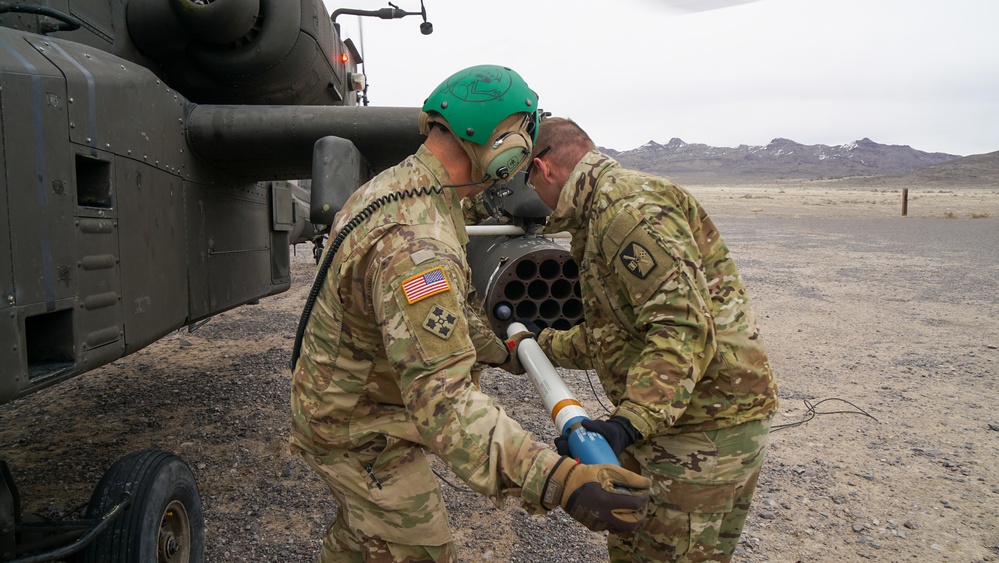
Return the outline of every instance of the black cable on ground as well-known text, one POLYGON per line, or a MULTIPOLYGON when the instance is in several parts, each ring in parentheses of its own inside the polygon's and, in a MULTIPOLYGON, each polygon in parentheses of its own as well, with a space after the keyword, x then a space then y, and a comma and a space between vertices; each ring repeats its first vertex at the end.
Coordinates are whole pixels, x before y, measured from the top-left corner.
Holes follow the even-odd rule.
POLYGON ((841 414, 849 414, 862 415, 872 419, 876 422, 880 422, 876 418, 864 410, 849 401, 834 397, 821 400, 813 404, 807 399, 803 400, 807 410, 801 420, 797 422, 772 426, 771 432, 802 425, 820 415, 841 414), (846 403, 857 410, 818 412, 817 406, 829 401, 838 401, 846 403))
POLYGON ((594 397, 598 403, 604 410, 608 415, 612 412, 601 400, 593 384, 590 370, 586 370, 587 379, 594 397))
POLYGON ((433 472, 439 479, 452 488, 460 492, 467 493, 476 493, 472 489, 456 485, 451 482, 438 472, 432 468, 431 469, 433 472))

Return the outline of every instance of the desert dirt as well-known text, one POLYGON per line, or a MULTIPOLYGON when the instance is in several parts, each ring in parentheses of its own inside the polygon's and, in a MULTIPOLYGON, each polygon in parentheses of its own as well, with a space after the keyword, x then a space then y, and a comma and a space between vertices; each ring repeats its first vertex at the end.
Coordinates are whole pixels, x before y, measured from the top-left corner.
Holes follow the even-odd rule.
MULTIPOLYGON (((781 403, 754 503, 734 561, 743 562, 846 561, 999 561, 999 233, 999 189, 909 190, 909 218, 900 218, 901 190, 833 188, 813 183, 802 186, 689 187, 717 222, 745 278, 779 384, 781 403)), ((206 514, 206 561, 314 561, 323 531, 336 512, 332 497, 311 470, 288 450, 290 373, 287 366, 297 320, 315 268, 308 248, 301 246, 294 260, 291 291, 221 314, 194 332, 179 331, 132 355, 84 375, 0 407, 0 455, 12 467, 26 511, 52 518, 76 518, 106 467, 128 452, 153 447, 175 452, 192 466, 206 514)), ((542 517, 528 517, 513 499, 500 510, 470 491, 437 461, 456 543, 462 561, 601 561, 607 558, 603 534, 588 532, 559 510, 542 517)), ((549 445, 556 432, 526 378, 490 369, 481 384, 513 417, 549 445)), ((564 370, 564 378, 593 417, 605 413, 593 374, 564 370)))

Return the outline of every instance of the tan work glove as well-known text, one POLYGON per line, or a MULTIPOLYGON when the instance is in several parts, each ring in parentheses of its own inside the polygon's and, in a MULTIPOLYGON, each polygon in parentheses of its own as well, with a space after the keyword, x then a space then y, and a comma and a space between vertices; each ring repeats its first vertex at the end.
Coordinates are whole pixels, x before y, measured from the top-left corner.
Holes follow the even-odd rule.
POLYGON ((517 347, 524 338, 534 338, 534 335, 529 331, 523 331, 507 338, 505 342, 509 355, 505 362, 496 367, 498 367, 507 371, 512 374, 517 375, 524 374, 525 370, 519 359, 517 352, 517 347))
POLYGON ((547 510, 561 505, 565 512, 591 530, 595 531, 634 532, 643 520, 651 486, 651 480, 617 466, 608 464, 588 465, 579 463, 568 457, 563 457, 549 473, 542 496, 541 503, 547 510))

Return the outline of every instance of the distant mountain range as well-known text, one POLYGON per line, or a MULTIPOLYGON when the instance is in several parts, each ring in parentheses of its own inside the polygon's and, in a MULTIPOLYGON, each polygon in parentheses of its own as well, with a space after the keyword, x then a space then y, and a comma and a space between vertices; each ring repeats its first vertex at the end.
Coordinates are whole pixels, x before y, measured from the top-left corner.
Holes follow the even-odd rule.
POLYGON ((965 157, 943 153, 930 153, 914 149, 906 145, 883 145, 866 138, 839 146, 806 145, 778 137, 765 146, 742 145, 732 148, 687 143, 674 137, 666 145, 651 141, 635 149, 624 151, 600 148, 627 167, 654 173, 668 178, 682 185, 700 185, 787 182, 836 179, 853 180, 866 185, 905 182, 904 175, 919 173, 909 180, 932 185, 941 184, 978 185, 999 187, 999 152, 965 157))
POLYGON ((906 187, 933 187, 940 188, 985 187, 999 189, 999 151, 990 153, 953 159, 940 164, 914 170, 907 173, 848 178, 837 180, 835 185, 906 187))

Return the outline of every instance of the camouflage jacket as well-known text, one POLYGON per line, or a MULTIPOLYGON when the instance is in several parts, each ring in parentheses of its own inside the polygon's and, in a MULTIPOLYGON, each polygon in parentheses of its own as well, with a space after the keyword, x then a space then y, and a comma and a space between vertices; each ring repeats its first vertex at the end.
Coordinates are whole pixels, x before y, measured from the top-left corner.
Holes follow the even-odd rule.
POLYGON ((776 387, 742 279, 712 221, 689 193, 664 179, 623 169, 616 161, 597 151, 591 151, 576 165, 564 187, 545 232, 571 232, 571 254, 578 263, 586 322, 566 331, 545 330, 538 341, 552 360, 564 367, 597 370, 608 397, 616 404, 615 414, 626 417, 644 437, 723 428, 770 416, 777 408, 776 387))
POLYGON ((310 317, 292 383, 292 446, 321 456, 333 449, 356 449, 381 434, 414 442, 439 456, 466 484, 497 502, 503 495, 521 493, 531 503, 540 497, 546 476, 560 456, 536 441, 473 383, 469 375, 476 361, 498 365, 508 357, 505 346, 492 332, 476 308, 464 247, 467 240, 459 201, 453 190, 394 198, 391 194, 450 183, 447 172, 429 150, 422 146, 413 156, 377 176, 350 197, 332 232, 336 233, 373 201, 384 198, 385 204, 350 232, 339 247, 310 317))

